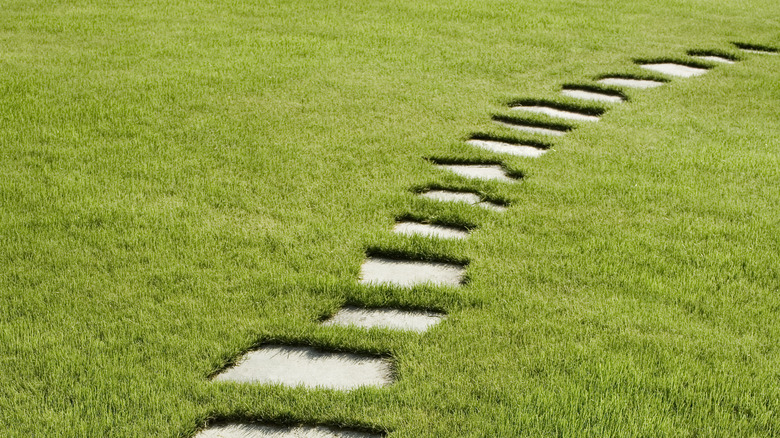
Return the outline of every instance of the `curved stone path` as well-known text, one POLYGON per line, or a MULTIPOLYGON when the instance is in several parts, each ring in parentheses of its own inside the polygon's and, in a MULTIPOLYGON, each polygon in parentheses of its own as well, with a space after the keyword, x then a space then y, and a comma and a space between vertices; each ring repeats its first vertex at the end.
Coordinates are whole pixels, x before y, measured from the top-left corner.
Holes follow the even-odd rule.
MULTIPOLYGON (((393 366, 389 360, 366 355, 329 352, 302 346, 266 345, 256 350, 248 352, 231 367, 216 375, 212 380, 251 383, 280 383, 285 385, 335 389, 347 391, 362 386, 383 387, 392 383, 393 366)), ((462 287, 467 265, 441 261, 407 260, 370 256, 363 264, 358 282, 369 287, 381 284, 404 288, 423 284, 450 287, 462 287)), ((444 320, 446 316, 434 312, 344 307, 321 326, 351 326, 361 329, 376 327, 422 333, 444 320)), ((213 424, 197 434, 195 438, 254 438, 271 437, 326 438, 370 438, 382 436, 376 434, 314 426, 297 426, 263 425, 251 423, 213 424)), ((736 58, 713 52, 689 52, 693 64, 673 62, 639 62, 641 68, 673 78, 688 78, 705 74, 717 64, 723 65, 736 63, 736 58)), ((450 226, 411 221, 399 221, 394 228, 394 232, 407 237, 441 239, 468 239, 468 231, 450 226)), ((475 179, 496 181, 505 183, 513 181, 500 164, 432 164, 468 180, 475 179)), ((484 208, 494 212, 502 212, 508 207, 485 199, 477 193, 436 188, 418 194, 429 201, 463 203, 484 208)), ((596 122, 602 117, 586 109, 577 110, 552 103, 544 104, 512 105, 509 110, 541 114, 556 119, 596 122)), ((515 143, 497 139, 471 138, 467 144, 493 153, 531 158, 541 157, 547 150, 530 144, 515 143)), ((627 100, 622 92, 585 85, 565 85, 560 92, 565 96, 582 100, 621 103, 627 100)), ((495 123, 519 132, 559 137, 576 128, 541 124, 494 117, 495 123)), ((663 86, 667 81, 627 76, 604 76, 595 81, 599 84, 620 88, 649 89, 663 86)), ((734 42, 736 48, 746 53, 777 54, 776 49, 734 42)))

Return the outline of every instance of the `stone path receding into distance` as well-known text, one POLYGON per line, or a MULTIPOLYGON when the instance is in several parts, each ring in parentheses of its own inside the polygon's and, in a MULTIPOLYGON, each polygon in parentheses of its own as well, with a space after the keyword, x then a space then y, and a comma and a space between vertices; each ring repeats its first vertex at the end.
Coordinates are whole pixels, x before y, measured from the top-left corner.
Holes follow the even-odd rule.
MULTIPOLYGON (((247 352, 232 366, 217 374, 212 381, 328 388, 346 391, 363 386, 384 387, 392 383, 393 367, 391 360, 374 356, 324 351, 304 346, 266 345, 258 349, 247 352)), ((468 264, 440 261, 402 260, 372 254, 364 261, 357 281, 369 289, 379 285, 403 288, 425 285, 431 287, 463 287, 468 264)), ((376 309, 349 306, 343 308, 320 325, 325 328, 338 326, 361 330, 377 328, 412 332, 422 334, 446 319, 446 315, 430 311, 387 308, 376 309)), ((214 424, 196 434, 195 438, 376 438, 384 435, 314 426, 284 426, 249 423, 214 424)), ((396 222, 392 231, 402 238, 465 239, 470 235, 465 229, 410 220, 396 222)), ((448 202, 480 207, 493 214, 504 211, 509 207, 485 199, 479 193, 442 188, 431 188, 418 195, 429 202, 448 202)), ((480 137, 465 141, 468 145, 500 155, 530 158, 539 158, 548 150, 534 145, 480 137)), ((475 179, 502 182, 514 181, 500 164, 433 164, 471 181, 475 179)), ((564 106, 537 104, 512 105, 509 110, 534 113, 553 118, 597 123, 603 112, 593 115, 592 110, 577 111, 564 106)), ((625 95, 617 91, 589 86, 565 85, 560 92, 570 98, 608 103, 626 102, 625 95)), ((703 75, 715 66, 697 67, 673 62, 639 63, 639 67, 676 79, 703 75)), ((627 76, 608 76, 596 79, 596 83, 611 87, 645 90, 663 86, 667 81, 627 76)), ((494 122, 523 133, 561 137, 575 127, 559 128, 493 117, 494 122)), ((689 56, 703 63, 726 65, 734 63, 738 59, 710 52, 700 53, 688 52, 689 56)), ((777 54, 775 49, 739 43, 733 44, 744 53, 777 54)))

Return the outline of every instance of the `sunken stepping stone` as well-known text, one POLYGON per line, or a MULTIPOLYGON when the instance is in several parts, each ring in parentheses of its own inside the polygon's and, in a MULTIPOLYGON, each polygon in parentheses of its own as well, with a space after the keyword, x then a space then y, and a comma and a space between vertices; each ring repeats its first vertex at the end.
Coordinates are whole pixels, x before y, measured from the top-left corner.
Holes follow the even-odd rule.
POLYGON ((561 92, 564 96, 585 100, 615 103, 623 102, 624 98, 617 94, 605 92, 591 90, 580 88, 567 87, 562 89, 561 92))
POLYGON ((428 224, 418 222, 404 221, 397 222, 393 230, 396 233, 411 236, 435 237, 445 239, 463 239, 468 237, 468 232, 462 229, 447 226, 428 224))
POLYGON ((729 64, 735 64, 735 61, 721 56, 713 55, 693 55, 693 57, 701 60, 718 63, 729 64))
POLYGON ((537 126, 533 125, 525 124, 521 122, 510 122, 503 120, 494 120, 494 122, 502 126, 518 131, 539 134, 555 136, 562 136, 566 134, 566 130, 561 130, 537 126))
POLYGON ((249 352, 232 367, 217 375, 213 380, 244 383, 282 384, 288 386, 300 386, 347 390, 365 386, 381 387, 391 384, 392 367, 388 360, 354 354, 324 352, 308 347, 278 346, 269 345, 249 352))
POLYGON ((746 53, 758 54, 771 55, 777 55, 778 51, 773 48, 759 46, 750 44, 738 43, 733 43, 737 48, 746 53))
POLYGON ((462 265, 449 263, 390 259, 378 257, 371 257, 366 260, 361 267, 360 284, 376 285, 381 284, 408 287, 424 284, 439 286, 451 286, 458 287, 462 285, 466 268, 462 265))
POLYGON ((616 86, 639 89, 646 89, 655 88, 664 85, 664 82, 652 80, 617 77, 606 77, 596 81, 599 83, 612 86, 616 86))
POLYGON ((489 180, 509 182, 513 181, 513 179, 507 175, 501 166, 497 165, 459 165, 453 164, 451 165, 437 165, 437 167, 450 171, 460 176, 467 178, 485 180, 489 180))
POLYGON ((211 426, 195 435, 195 438, 380 438, 382 435, 351 431, 331 429, 332 428, 303 426, 291 427, 275 426, 241 423, 226 424, 211 426))
POLYGON ((537 158, 547 152, 547 150, 527 145, 515 144, 492 140, 471 139, 467 141, 467 144, 496 153, 502 153, 522 157, 537 158))
POLYGON ((469 192, 462 192, 443 190, 430 190, 430 191, 420 194, 421 197, 437 201, 445 202, 464 203, 472 205, 476 205, 485 209, 501 212, 505 211, 507 207, 488 201, 482 201, 479 195, 469 192))
POLYGON ((584 121, 598 121, 601 117, 593 115, 567 110, 564 110, 548 106, 534 105, 527 106, 525 105, 512 106, 510 110, 518 111, 522 111, 536 113, 569 120, 584 121))
POLYGON ((444 315, 432 312, 418 311, 409 311, 393 309, 369 309, 353 307, 344 307, 331 318, 322 324, 324 326, 354 326, 364 328, 383 328, 418 332, 420 333, 424 332, 444 319, 444 315))
POLYGON ((648 70, 676 77, 691 77, 703 75, 709 71, 704 68, 693 67, 681 64, 673 63, 654 63, 652 64, 644 64, 639 67, 641 67, 648 70))

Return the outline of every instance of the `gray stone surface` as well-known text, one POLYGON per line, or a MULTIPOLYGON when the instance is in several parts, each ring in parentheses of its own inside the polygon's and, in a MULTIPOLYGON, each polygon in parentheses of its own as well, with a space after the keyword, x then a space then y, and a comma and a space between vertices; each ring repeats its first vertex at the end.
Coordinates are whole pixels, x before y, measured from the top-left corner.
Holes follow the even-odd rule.
POLYGON ((323 352, 309 347, 279 346, 269 345, 249 352, 232 367, 225 370, 212 380, 217 381, 227 381, 243 383, 281 384, 291 386, 319 387, 342 390, 348 390, 364 386, 382 387, 391 383, 392 367, 388 360, 372 357, 352 354, 323 352))
POLYGON ((761 50, 744 48, 740 48, 741 51, 748 53, 755 54, 774 55, 778 55, 778 52, 774 51, 761 50))
POLYGON ((416 236, 434 237, 446 239, 463 239, 468 237, 468 232, 462 229, 452 227, 408 221, 403 221, 396 223, 396 224, 393 230, 396 233, 411 236, 418 235, 416 236))
POLYGON ((671 76, 688 78, 687 77, 701 76, 709 71, 706 69, 693 67, 685 65, 673 63, 656 63, 652 64, 645 64, 641 65, 642 68, 659 73, 671 76))
POLYGON ((695 58, 702 60, 719 63, 728 64, 733 64, 736 62, 732 60, 724 57, 712 55, 694 55, 695 58))
POLYGON ((370 257, 362 265, 359 282, 363 284, 389 284, 404 287, 409 287, 422 284, 449 286, 461 286, 465 273, 465 268, 460 265, 448 263, 405 260, 397 260, 378 257, 370 257))
POLYGON ((607 85, 616 86, 639 89, 647 89, 659 87, 665 84, 664 82, 651 80, 614 77, 608 77, 596 81, 599 83, 607 85))
POLYGON ((530 106, 520 105, 511 107, 511 110, 518 111, 528 112, 547 115, 553 117, 570 120, 583 121, 597 121, 601 118, 598 116, 580 113, 572 111, 563 110, 551 107, 538 105, 530 106))
POLYGON ((425 332, 431 327, 437 324, 443 320, 444 315, 432 312, 399 310, 386 308, 382 309, 369 309, 353 307, 344 307, 331 318, 323 323, 324 326, 338 325, 339 326, 354 326, 364 328, 383 328, 419 332, 425 332))
POLYGON ((296 426, 292 427, 263 425, 247 423, 231 423, 229 424, 217 425, 209 427, 198 433, 194 438, 380 438, 382 435, 351 431, 336 430, 323 427, 296 426))
POLYGON ((478 206, 493 211, 501 212, 506 210, 505 206, 500 205, 486 201, 481 201, 481 198, 477 194, 466 192, 459 192, 444 190, 431 190, 420 195, 420 196, 424 198, 442 202, 447 202, 464 203, 478 206))
POLYGON ((498 120, 494 120, 494 122, 502 126, 518 131, 539 134, 555 136, 562 136, 566 134, 566 131, 564 131, 546 128, 522 124, 520 123, 511 123, 504 121, 498 120))
POLYGON ((531 146, 514 144, 491 140, 484 140, 472 139, 467 141, 467 144, 496 153, 501 153, 523 157, 537 158, 547 152, 547 150, 542 149, 531 146))
POLYGON ((571 97, 584 100, 599 101, 603 102, 618 103, 623 101, 624 99, 620 96, 593 91, 577 89, 564 89, 560 92, 565 96, 571 97))
POLYGON ((515 181, 508 176, 501 166, 497 165, 473 165, 449 164, 447 165, 437 165, 439 168, 450 171, 460 176, 467 178, 485 180, 490 180, 508 182, 515 181))

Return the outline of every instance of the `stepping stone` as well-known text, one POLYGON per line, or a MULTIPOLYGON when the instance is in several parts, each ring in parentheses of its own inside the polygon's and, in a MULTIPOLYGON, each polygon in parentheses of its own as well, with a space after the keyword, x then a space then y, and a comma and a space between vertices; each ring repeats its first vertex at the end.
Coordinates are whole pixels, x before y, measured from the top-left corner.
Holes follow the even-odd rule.
POLYGON ((372 357, 353 354, 324 352, 308 347, 278 346, 269 345, 249 352, 232 367, 225 370, 212 380, 217 381, 224 381, 244 383, 281 384, 288 386, 316 387, 343 390, 348 390, 364 386, 382 387, 391 384, 392 367, 388 360, 372 357))
POLYGON ((562 136, 566 134, 566 131, 523 124, 524 123, 518 122, 508 122, 500 120, 494 120, 494 122, 505 127, 519 131, 540 134, 555 136, 562 136))
POLYGON ((338 430, 322 427, 313 427, 303 426, 291 427, 273 426, 244 423, 233 423, 229 424, 211 426, 195 435, 195 438, 380 438, 382 435, 352 431, 338 430))
POLYGON ((589 90, 573 88, 565 88, 560 92, 565 96, 586 100, 616 103, 623 102, 624 98, 621 96, 614 94, 589 90))
POLYGON ((763 50, 753 49, 741 48, 739 49, 747 53, 755 54, 776 55, 779 53, 775 51, 763 50))
POLYGON ((426 331, 443 320, 445 316, 437 313, 421 311, 409 311, 393 309, 369 309, 353 307, 344 307, 331 318, 322 324, 324 326, 354 326, 364 328, 385 328, 399 330, 412 331, 421 333, 426 331))
POLYGON ((416 222, 407 221, 397 222, 393 230, 396 233, 411 236, 435 237, 445 239, 463 239, 468 237, 468 232, 459 228, 439 225, 427 224, 416 222))
POLYGON ((657 63, 653 64, 644 64, 640 66, 642 68, 671 76, 682 77, 691 77, 703 75, 709 71, 707 69, 694 67, 675 63, 657 63))
POLYGON ((511 107, 511 110, 530 112, 540 114, 544 114, 553 117, 561 118, 569 120, 584 121, 597 121, 601 118, 599 116, 591 115, 567 110, 563 110, 551 107, 538 105, 532 106, 519 105, 511 107))
POLYGON ((437 165, 438 168, 448 170, 458 175, 466 178, 510 182, 514 181, 514 179, 508 176, 501 166, 497 165, 454 165, 437 165))
POLYGON ((436 201, 447 202, 464 203, 478 206, 490 210, 501 212, 506 210, 505 206, 487 201, 482 201, 479 195, 474 193, 443 190, 430 190, 430 191, 420 194, 421 197, 436 201))
POLYGON ((648 89, 658 87, 664 85, 664 82, 644 79, 639 79, 616 77, 605 77, 596 82, 607 85, 625 87, 639 89, 648 89))
POLYGON ((693 55, 693 57, 706 61, 728 64, 735 64, 735 61, 724 57, 713 55, 693 55))
POLYGON ((364 284, 387 284, 396 286, 407 287, 424 284, 439 286, 451 286, 458 287, 462 285, 466 268, 462 265, 449 263, 406 260, 397 260, 378 257, 370 257, 362 264, 359 283, 364 284))
POLYGON ((778 50, 771 48, 765 48, 758 46, 754 46, 749 44, 737 43, 733 43, 737 48, 744 52, 749 53, 755 54, 774 55, 778 55, 778 50))
POLYGON ((538 148, 532 146, 508 143, 494 140, 486 140, 472 139, 467 141, 467 144, 493 152, 498 153, 503 153, 515 156, 537 158, 547 152, 547 150, 538 148))

